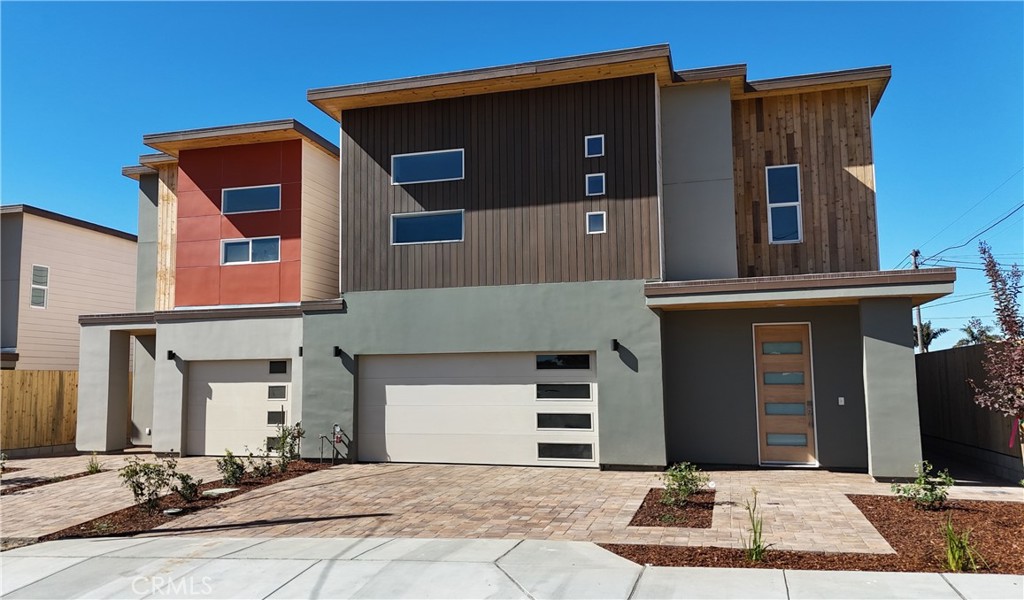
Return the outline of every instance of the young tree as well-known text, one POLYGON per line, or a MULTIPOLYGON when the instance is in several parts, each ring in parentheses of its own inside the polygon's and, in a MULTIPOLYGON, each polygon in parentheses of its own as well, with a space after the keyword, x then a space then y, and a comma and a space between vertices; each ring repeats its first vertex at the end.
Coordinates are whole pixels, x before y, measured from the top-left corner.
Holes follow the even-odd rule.
POLYGON ((970 385, 975 393, 975 403, 1001 413, 1015 420, 1015 425, 1018 429, 1018 442, 1024 433, 1024 320, 1021 313, 1019 299, 1021 288, 1021 269, 1015 264, 1008 270, 1003 270, 993 256, 988 243, 979 242, 979 251, 984 261, 985 271, 993 295, 996 319, 1003 337, 1002 343, 990 344, 985 350, 983 365, 986 377, 980 386, 970 379, 970 385))
MULTIPOLYGON (((931 344, 936 338, 949 331, 947 328, 933 328, 930 320, 922 323, 921 348, 922 352, 928 352, 931 344)), ((913 341, 916 346, 918 337, 917 332, 917 326, 913 325, 913 341)))
POLYGON ((1001 339, 998 335, 993 333, 994 327, 983 323, 980 318, 974 317, 969 320, 965 326, 959 330, 965 335, 952 347, 961 347, 988 343, 998 341, 1001 339))

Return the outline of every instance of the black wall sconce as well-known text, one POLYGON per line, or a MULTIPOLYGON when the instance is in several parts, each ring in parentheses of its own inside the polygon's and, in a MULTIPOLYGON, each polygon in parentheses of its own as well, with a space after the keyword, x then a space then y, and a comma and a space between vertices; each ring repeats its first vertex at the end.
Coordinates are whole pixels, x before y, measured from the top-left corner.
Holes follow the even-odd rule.
POLYGON ((616 352, 619 350, 620 346, 619 340, 616 338, 611 340, 611 350, 616 352))
POLYGON ((167 360, 174 360, 178 358, 178 355, 173 351, 168 349, 167 354, 167 360))
POLYGON ((333 356, 336 357, 342 357, 342 349, 338 346, 334 346, 333 351, 333 356))
POLYGON ((298 356, 301 357, 303 356, 303 348, 304 347, 300 346, 298 348, 298 356))

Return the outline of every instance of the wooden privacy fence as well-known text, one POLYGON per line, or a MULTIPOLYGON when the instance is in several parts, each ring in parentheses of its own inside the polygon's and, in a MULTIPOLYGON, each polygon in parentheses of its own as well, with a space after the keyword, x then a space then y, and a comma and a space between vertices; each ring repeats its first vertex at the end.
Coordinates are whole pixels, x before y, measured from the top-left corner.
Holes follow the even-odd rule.
POLYGON ((75 442, 77 419, 78 371, 25 371, 9 370, 0 372, 0 449, 18 449, 71 444, 75 442))
POLYGON ((991 410, 978 406, 973 400, 973 392, 966 380, 971 379, 979 383, 986 379, 982 365, 985 345, 977 345, 919 354, 916 358, 917 385, 922 434, 1014 457, 1021 457, 1019 440, 1012 449, 1009 444, 1013 424, 1011 419, 991 410))

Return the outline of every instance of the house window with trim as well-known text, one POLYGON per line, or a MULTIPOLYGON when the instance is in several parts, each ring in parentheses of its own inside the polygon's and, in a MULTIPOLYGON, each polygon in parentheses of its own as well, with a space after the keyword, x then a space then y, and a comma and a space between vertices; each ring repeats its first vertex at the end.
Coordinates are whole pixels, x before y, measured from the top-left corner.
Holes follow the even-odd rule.
POLYGON ((767 202, 768 214, 769 240, 771 244, 786 244, 802 242, 802 224, 799 165, 794 165, 766 166, 767 202))
POLYGON ((222 265, 251 264, 255 263, 276 262, 280 261, 280 236, 230 240, 222 240, 222 265))
POLYGON ((31 295, 30 307, 46 309, 48 298, 49 268, 45 266, 33 265, 32 270, 31 295))

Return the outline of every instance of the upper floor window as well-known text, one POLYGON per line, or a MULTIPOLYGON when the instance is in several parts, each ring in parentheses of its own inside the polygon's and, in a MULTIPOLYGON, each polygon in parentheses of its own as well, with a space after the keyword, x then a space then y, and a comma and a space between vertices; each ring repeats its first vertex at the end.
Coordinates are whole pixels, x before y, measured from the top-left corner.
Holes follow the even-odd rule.
POLYGON ((588 174, 585 176, 586 190, 586 196, 598 196, 605 195, 605 173, 597 173, 595 174, 588 174))
POLYGON ((604 135, 602 134, 586 136, 584 140, 585 152, 585 157, 587 158, 604 156, 604 135))
POLYGON ((281 188, 280 184, 259 186, 234 188, 227 188, 222 191, 222 214, 228 214, 271 211, 281 210, 281 188))
POLYGON ((222 240, 222 265, 245 264, 269 262, 278 262, 280 257, 280 236, 247 239, 229 240, 222 240))
POLYGON ((40 308, 46 308, 48 298, 49 268, 45 266, 33 265, 32 270, 31 295, 30 303, 31 307, 40 308))
POLYGON ((391 156, 391 169, 392 185, 398 185, 447 181, 464 179, 464 149, 459 149, 446 150, 401 154, 391 156))
POLYGON ((601 234, 606 233, 606 211, 601 211, 599 212, 590 212, 586 213, 586 228, 587 234, 601 234))
POLYGON ((771 244, 797 243, 802 241, 802 225, 799 165, 766 166, 769 238, 771 244))
POLYGON ((391 241, 393 245, 451 242, 461 242, 464 238, 464 210, 457 210, 408 213, 391 215, 391 241))

